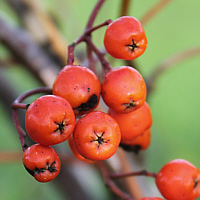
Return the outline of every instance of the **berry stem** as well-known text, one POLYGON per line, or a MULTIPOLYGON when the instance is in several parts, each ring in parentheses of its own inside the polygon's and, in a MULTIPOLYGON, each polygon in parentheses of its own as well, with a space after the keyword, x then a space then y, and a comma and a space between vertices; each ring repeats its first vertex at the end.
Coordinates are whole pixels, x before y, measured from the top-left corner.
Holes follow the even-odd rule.
POLYGON ((23 93, 16 98, 12 104, 12 109, 19 109, 17 108, 27 109, 27 106, 29 105, 21 103, 22 101, 31 96, 35 94, 42 93, 46 93, 51 94, 52 92, 51 88, 47 87, 42 87, 38 88, 32 89, 23 93))
POLYGON ((14 109, 13 111, 12 109, 12 113, 14 124, 15 126, 17 131, 18 131, 20 141, 22 148, 22 149, 24 152, 27 148, 27 144, 25 143, 25 139, 26 133, 22 128, 20 125, 18 115, 18 109, 14 109))
POLYGON ((140 170, 142 171, 132 172, 125 173, 115 174, 110 174, 110 178, 113 179, 123 178, 131 176, 146 176, 155 178, 157 174, 155 173, 144 170, 140 170))
POLYGON ((84 41, 86 41, 87 44, 87 38, 90 38, 91 40, 91 36, 90 36, 92 32, 104 26, 108 25, 113 21, 110 19, 108 20, 107 20, 104 22, 98 25, 91 28, 89 28, 85 29, 84 33, 71 44, 68 47, 68 58, 67 63, 68 65, 72 65, 74 61, 74 49, 76 45, 84 41))
POLYGON ((105 185, 115 194, 122 199, 127 200, 133 200, 130 196, 122 191, 114 182, 111 178, 110 175, 110 173, 106 165, 102 162, 100 162, 96 163, 96 164, 102 175, 104 180, 105 185))
POLYGON ((18 133, 20 141, 22 148, 22 149, 24 152, 27 148, 27 144, 25 143, 25 139, 26 133, 21 126, 19 122, 18 113, 18 109, 27 109, 29 105, 30 104, 25 104, 21 103, 22 101, 31 96, 35 94, 42 93, 47 93, 51 94, 51 88, 45 87, 40 87, 42 88, 38 88, 27 91, 18 96, 12 104, 12 113, 14 124, 18 133))
POLYGON ((92 27, 93 24, 98 13, 102 6, 105 1, 106 0, 99 0, 93 10, 89 18, 88 22, 86 26, 86 30, 92 27))
POLYGON ((112 68, 109 62, 105 59, 104 54, 99 51, 99 50, 94 44, 91 39, 92 38, 86 38, 86 41, 89 46, 97 56, 99 59, 102 65, 103 69, 103 74, 105 75, 107 70, 108 72, 111 68, 112 70, 112 68))

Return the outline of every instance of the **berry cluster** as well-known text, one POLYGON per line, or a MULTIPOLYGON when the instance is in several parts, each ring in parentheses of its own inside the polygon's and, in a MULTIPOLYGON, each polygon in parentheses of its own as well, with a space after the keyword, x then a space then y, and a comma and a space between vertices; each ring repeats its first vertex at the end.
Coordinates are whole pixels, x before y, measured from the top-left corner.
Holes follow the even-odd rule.
MULTIPOLYGON (((133 150, 137 152, 141 149, 145 149, 149 146, 152 121, 150 109, 146 101, 146 85, 140 73, 134 68, 127 66, 123 66, 110 69, 103 79, 102 84, 93 71, 83 66, 69 64, 60 71, 53 84, 51 95, 43 95, 30 104, 27 109, 25 119, 25 124, 27 132, 32 140, 39 144, 30 147, 25 151, 23 161, 26 168, 30 174, 34 175, 35 179, 42 182, 50 181, 58 174, 60 167, 60 162, 55 152, 50 146, 55 145, 68 140, 69 146, 76 157, 87 162, 105 160, 114 155, 120 144, 125 149, 133 150), (93 110, 98 106, 100 99, 100 95, 109 109, 108 113, 93 110), (42 164, 40 167, 37 163, 42 164)), ((141 54, 140 48, 144 50, 146 49, 141 47, 144 43, 139 41, 145 38, 145 34, 139 21, 132 17, 123 17, 111 22, 107 29, 104 40, 106 49, 113 44, 111 43, 119 44, 118 51, 121 51, 125 46, 120 43, 124 42, 124 38, 117 38, 118 32, 115 37, 115 41, 110 41, 110 31, 117 32, 121 26, 127 29, 127 34, 131 36, 126 42, 125 47, 129 55, 131 54, 133 59, 137 57, 141 54), (134 49, 131 48, 134 42, 134 49)), ((114 52, 109 52, 108 48, 108 52, 115 57, 114 52)), ((117 57, 124 60, 124 57, 117 57)))
MULTIPOLYGON (((82 36, 69 46, 68 59, 68 63, 59 73, 54 81, 50 94, 41 96, 29 105, 13 104, 13 109, 22 108, 26 108, 25 124, 27 133, 36 144, 27 148, 23 140, 21 142, 24 150, 23 163, 27 171, 39 182, 47 182, 53 180, 59 173, 61 165, 60 160, 55 150, 51 146, 61 143, 68 140, 68 144, 75 157, 85 162, 92 163, 108 159, 114 155, 119 147, 125 150, 137 153, 148 148, 151 141, 151 133, 152 119, 151 110, 146 100, 147 90, 145 82, 141 74, 135 69, 129 66, 111 67, 109 63, 104 59, 104 54, 99 51, 92 42, 90 36, 93 31, 105 25, 108 25, 104 38, 104 45, 108 53, 116 59, 132 60, 143 54, 147 46, 147 39, 143 28, 141 24, 136 18, 128 16, 118 18, 114 21, 109 20, 93 28, 88 27, 82 36), (90 49, 96 54, 102 64, 102 81, 100 82, 95 72, 89 68, 78 65, 74 65, 74 60, 73 51, 75 46, 84 40, 90 49), (98 106, 101 97, 108 108, 107 112, 98 111, 98 106)), ((200 196, 200 170, 187 161, 179 159, 167 163, 157 174, 148 173, 144 170, 133 175, 145 175, 154 177, 156 185, 163 197, 169 200, 194 200, 200 196)), ((145 197, 140 200, 162 200, 161 198, 155 197, 145 197)), ((113 174, 110 178, 117 178, 113 174)), ((26 98, 22 96, 22 100, 26 98)))

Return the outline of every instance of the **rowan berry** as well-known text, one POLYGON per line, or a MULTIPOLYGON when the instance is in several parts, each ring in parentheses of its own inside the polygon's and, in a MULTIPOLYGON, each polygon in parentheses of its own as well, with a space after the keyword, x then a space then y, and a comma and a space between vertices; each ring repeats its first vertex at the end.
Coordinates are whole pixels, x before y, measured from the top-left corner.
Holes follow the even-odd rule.
POLYGON ((68 141, 68 144, 70 149, 75 157, 79 160, 83 161, 87 163, 94 163, 94 162, 85 158, 81 155, 80 154, 76 149, 75 145, 74 144, 73 138, 73 134, 71 134, 67 141, 68 141))
POLYGON ((145 32, 140 22, 140 21, 133 17, 129 16, 124 16, 117 19, 108 25, 108 26, 105 33, 104 40, 104 45, 108 53, 115 58, 120 59, 131 60, 136 58, 143 54, 146 49, 147 45, 147 40, 145 32))
POLYGON ((185 160, 181 159, 176 159, 169 162, 162 167, 158 173, 155 180, 157 187, 165 199, 170 200, 194 200, 198 198, 200 194, 200 174, 198 168, 193 165, 189 162, 185 160))
POLYGON ((60 96, 66 99, 71 105, 74 111, 75 115, 80 115, 85 114, 89 112, 95 108, 98 104, 99 102, 101 89, 101 85, 97 77, 91 70, 87 68, 82 66, 72 65, 66 65, 60 72, 57 76, 55 80, 53 85, 52 92, 55 96, 56 95, 60 96))
POLYGON ((151 140, 151 130, 150 128, 148 129, 141 135, 140 135, 135 138, 131 140, 121 140, 120 145, 124 150, 131 151, 135 151, 133 152, 137 153, 141 150, 144 150, 148 148, 150 144, 151 140))
POLYGON ((117 112, 130 112, 140 107, 144 104, 146 97, 146 85, 144 81, 144 80, 139 72, 133 68, 128 66, 120 66, 122 67, 117 67, 109 71, 104 78, 102 82, 102 89, 101 91, 102 97, 106 105, 117 112))
POLYGON ((93 111, 77 121, 73 134, 74 143, 77 150, 81 155, 87 159, 92 160, 105 160, 109 158, 113 155, 114 155, 119 145, 121 137, 120 130, 120 129, 116 121, 111 117, 107 114, 99 111, 93 111))
POLYGON ((26 169, 37 181, 42 182, 47 182, 51 181, 56 178, 60 171, 60 160, 56 152, 52 147, 44 146, 43 146, 39 144, 35 144, 26 149, 23 156, 23 163, 26 169))
POLYGON ((68 138, 72 133, 74 129, 75 125, 75 116, 72 108, 68 101, 61 97, 53 95, 45 95, 40 97, 31 103, 26 112, 25 120, 25 124, 27 132, 32 139, 37 143, 48 146, 57 144, 62 142, 68 139, 68 138))
POLYGON ((127 113, 120 113, 115 111, 111 109, 108 110, 108 114, 116 120, 119 125, 121 133, 121 139, 122 141, 133 140, 137 137, 141 135, 148 129, 151 127, 153 122, 150 108, 147 102, 145 102, 141 107, 134 111, 127 113))

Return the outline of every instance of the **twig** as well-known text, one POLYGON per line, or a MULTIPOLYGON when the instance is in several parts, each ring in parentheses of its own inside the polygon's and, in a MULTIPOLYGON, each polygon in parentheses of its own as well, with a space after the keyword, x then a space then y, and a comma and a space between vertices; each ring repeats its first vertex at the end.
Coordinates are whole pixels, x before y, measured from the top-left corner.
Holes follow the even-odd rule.
POLYGON ((88 68, 92 70, 96 75, 98 75, 97 72, 95 65, 96 64, 95 59, 93 55, 93 53, 91 49, 90 49, 88 45, 86 47, 87 58, 88 60, 88 68))
POLYGON ((24 131, 20 125, 18 115, 18 109, 14 109, 16 110, 12 110, 12 112, 14 124, 19 135, 20 142, 22 147, 22 149, 24 152, 27 148, 28 147, 25 141, 26 132, 24 131))
POLYGON ((95 19, 96 19, 96 17, 100 9, 105 1, 106 0, 99 0, 93 10, 90 16, 87 24, 85 29, 86 31, 92 27, 95 19))
POLYGON ((103 162, 100 162, 96 163, 96 165, 100 171, 103 177, 105 185, 115 194, 121 198, 121 199, 126 200, 133 200, 130 196, 122 191, 117 186, 110 177, 110 173, 106 166, 103 162))
MULTIPOLYGON (((72 65, 74 61, 74 49, 76 45, 84 41, 85 41, 87 45, 97 56, 102 64, 103 68, 106 70, 110 70, 111 68, 110 64, 108 62, 105 58, 103 53, 101 53, 99 49, 94 45, 91 39, 91 36, 90 36, 92 32, 98 29, 111 23, 113 21, 109 19, 102 23, 94 27, 90 28, 89 28, 78 38, 71 44, 68 47, 68 59, 67 63, 68 65, 72 65)), ((88 52, 88 55, 92 56, 91 55, 91 52, 88 52)), ((90 62, 91 58, 90 56, 90 60, 89 60, 90 62)))
POLYGON ((157 174, 155 173, 144 170, 140 171, 134 172, 123 173, 117 174, 112 174, 111 173, 110 178, 115 179, 128 177, 133 176, 146 176, 155 178, 157 174))
POLYGON ((120 16, 123 16, 128 15, 128 11, 130 6, 131 0, 121 0, 121 4, 120 9, 121 7, 120 12, 120 16))
POLYGON ((27 108, 27 104, 22 104, 21 102, 27 98, 35 94, 42 93, 46 93, 50 94, 52 93, 52 89, 48 87, 39 87, 41 88, 36 88, 25 92, 18 96, 12 104, 12 109, 16 109, 20 108, 25 109, 27 108))
MULTIPOLYGON (((141 189, 141 187, 138 183, 138 180, 134 177, 130 177, 132 178, 124 179, 123 182, 124 184, 127 189, 127 190, 131 196, 132 197, 135 199, 139 199, 143 197, 143 193, 141 189)), ((120 147, 117 152, 118 158, 120 163, 122 163, 120 169, 121 173, 125 173, 131 171, 133 171, 135 166, 134 165, 131 161, 126 153, 120 147)))
POLYGON ((107 72, 108 71, 112 68, 109 62, 105 59, 104 54, 99 51, 99 49, 97 49, 97 48, 93 43, 90 38, 86 38, 86 41, 89 47, 92 49, 99 59, 102 65, 103 69, 103 77, 107 72))
POLYGON ((147 87, 148 93, 153 89, 156 79, 163 73, 168 69, 172 68, 174 65, 187 59, 191 58, 195 56, 200 55, 200 46, 196 46, 198 47, 193 47, 193 48, 182 51, 176 54, 171 56, 163 61, 159 64, 157 66, 153 72, 151 74, 146 80, 147 87))

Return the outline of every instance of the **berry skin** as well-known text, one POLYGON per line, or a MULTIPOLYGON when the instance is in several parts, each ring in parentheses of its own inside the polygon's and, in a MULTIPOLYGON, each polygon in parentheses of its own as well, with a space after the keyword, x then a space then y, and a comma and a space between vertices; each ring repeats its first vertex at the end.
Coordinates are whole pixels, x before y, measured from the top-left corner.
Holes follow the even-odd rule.
POLYGON ((143 28, 141 24, 136 18, 129 16, 124 16, 117 19, 108 25, 104 38, 104 45, 108 53, 115 58, 119 59, 132 60, 138 57, 143 54, 146 49, 147 45, 147 40, 146 35, 143 28))
POLYGON ((71 105, 74 111, 75 115, 82 115, 87 113, 96 108, 99 102, 101 89, 101 85, 96 75, 89 69, 85 67, 81 66, 71 65, 66 65, 60 72, 57 76, 55 80, 53 85, 52 92, 55 96, 56 95, 60 96, 66 99, 71 105))
POLYGON ((42 182, 48 182, 53 180, 59 174, 60 170, 60 160, 56 152, 52 147, 44 146, 43 146, 39 144, 35 144, 31 146, 24 152, 23 159, 23 163, 26 169, 37 181, 42 182))
POLYGON ((44 95, 35 100, 28 108, 26 114, 25 119, 25 123, 27 132, 32 139, 37 143, 48 146, 57 144, 62 142, 68 139, 68 138, 72 133, 74 129, 75 125, 75 116, 72 108, 68 101, 60 97, 53 95, 44 95))
POLYGON ((74 130, 73 137, 75 146, 77 150, 81 155, 87 159, 96 161, 99 160, 105 160, 109 158, 113 155, 114 155, 119 145, 121 137, 119 126, 115 120, 107 114, 99 111, 93 111, 82 118, 77 122, 74 130))
POLYGON ((95 163, 92 161, 87 159, 80 155, 78 151, 76 150, 73 139, 73 135, 71 134, 67 141, 68 141, 68 144, 70 149, 75 157, 79 160, 83 161, 87 163, 95 163))
POLYGON ((151 127, 153 122, 151 112, 149 105, 148 105, 146 101, 141 107, 136 110, 129 113, 119 113, 111 109, 108 110, 108 114, 116 120, 119 125, 121 133, 121 139, 122 141, 133 140, 137 137, 141 135, 148 129, 151 127))
POLYGON ((193 165, 187 161, 182 159, 176 159, 171 161, 164 165, 158 173, 155 180, 156 182, 157 187, 165 199, 169 200, 193 200, 197 199, 200 194, 200 174, 198 169, 193 165))
POLYGON ((122 67, 117 67, 109 71, 104 78, 102 82, 102 97, 106 105, 117 112, 122 112, 127 113, 132 111, 135 110, 143 105, 145 101, 147 92, 146 89, 146 85, 144 81, 144 80, 139 72, 133 68, 128 66, 120 66, 122 67))
POLYGON ((144 150, 148 148, 150 144, 151 140, 151 130, 150 128, 146 130, 142 135, 138 136, 132 140, 121 140, 120 145, 123 149, 129 151, 133 151, 137 154, 140 150, 144 150))
POLYGON ((141 199, 139 200, 163 200, 163 199, 156 197, 145 197, 141 199))

